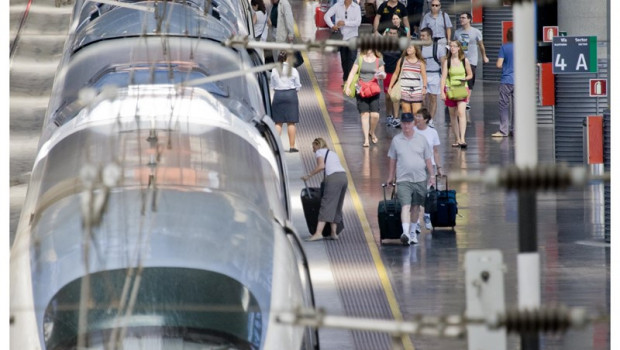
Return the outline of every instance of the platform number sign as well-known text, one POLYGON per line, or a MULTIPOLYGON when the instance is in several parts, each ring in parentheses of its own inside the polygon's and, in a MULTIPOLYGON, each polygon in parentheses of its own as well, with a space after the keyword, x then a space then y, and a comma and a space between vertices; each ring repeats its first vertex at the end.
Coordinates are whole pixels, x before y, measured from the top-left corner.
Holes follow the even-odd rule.
POLYGON ((557 74, 594 73, 597 72, 597 36, 575 36, 565 37, 555 36, 552 43, 553 73, 557 74))

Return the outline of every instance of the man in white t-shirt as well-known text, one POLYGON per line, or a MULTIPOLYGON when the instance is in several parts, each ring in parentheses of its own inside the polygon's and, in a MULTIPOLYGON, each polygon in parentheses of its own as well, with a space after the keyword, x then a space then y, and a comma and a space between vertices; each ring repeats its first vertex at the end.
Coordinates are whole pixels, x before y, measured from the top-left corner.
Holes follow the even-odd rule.
MULTIPOLYGON (((478 29, 471 26, 471 22, 472 18, 471 14, 467 12, 463 12, 459 16, 461 27, 457 30, 456 30, 454 39, 460 42, 463 50, 470 63, 473 76, 470 80, 467 81, 469 88, 469 92, 470 96, 475 83, 476 69, 478 62, 478 51, 479 49, 484 64, 489 62, 482 39, 482 34, 478 29)), ((469 102, 466 108, 469 109, 469 102)))
MULTIPOLYGON (((415 132, 424 136, 432 150, 431 162, 437 175, 442 175, 439 150, 440 142, 439 136, 435 128, 429 127, 429 123, 431 120, 431 116, 428 109, 422 107, 414 116, 415 127, 414 128, 415 132)), ((429 213, 424 213, 424 220, 426 229, 431 230, 432 227, 429 213)), ((419 227, 419 216, 418 221, 416 227, 419 227)), ((426 175, 430 175, 430 173, 426 175)))
POLYGON ((432 154, 431 149, 425 137, 414 131, 414 116, 410 113, 403 113, 401 117, 401 124, 402 132, 393 137, 388 153, 389 161, 388 169, 389 173, 386 183, 390 185, 396 184, 397 188, 396 193, 401 205, 401 211, 402 233, 400 238, 403 245, 417 244, 418 224, 410 222, 419 216, 419 209, 424 203, 429 183, 435 186, 435 174, 431 162, 432 154))

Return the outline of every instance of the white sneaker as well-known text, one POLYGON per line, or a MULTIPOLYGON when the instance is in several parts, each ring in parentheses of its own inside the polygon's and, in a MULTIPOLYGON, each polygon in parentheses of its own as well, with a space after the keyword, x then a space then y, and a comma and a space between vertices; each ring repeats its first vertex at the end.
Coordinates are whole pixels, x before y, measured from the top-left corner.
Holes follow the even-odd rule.
POLYGON ((429 127, 434 128, 434 121, 431 119, 428 124, 429 127))
POLYGON ((411 238, 408 243, 409 245, 414 244, 418 244, 418 239, 416 234, 415 234, 411 236, 411 238))
POLYGON ((430 218, 430 215, 426 215, 425 213, 424 217, 425 227, 427 230, 432 230, 432 226, 430 218))
POLYGON ((393 115, 388 115, 386 118, 386 124, 387 126, 391 126, 392 122, 394 119, 393 115))
POLYGON ((409 245, 411 241, 411 239, 406 233, 402 233, 400 239, 403 245, 409 245))
POLYGON ((400 128, 401 123, 400 119, 394 118, 391 122, 390 126, 394 127, 395 128, 400 128))
POLYGON ((420 234, 421 232, 420 228, 418 223, 412 223, 411 226, 410 230, 410 234, 411 236, 415 236, 416 234, 420 234))

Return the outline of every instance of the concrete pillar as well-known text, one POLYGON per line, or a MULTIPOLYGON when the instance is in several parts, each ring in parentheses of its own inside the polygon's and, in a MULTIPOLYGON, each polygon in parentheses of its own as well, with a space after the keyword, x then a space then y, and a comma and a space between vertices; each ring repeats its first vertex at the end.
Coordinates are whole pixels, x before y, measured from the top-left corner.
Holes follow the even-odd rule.
POLYGON ((608 27, 609 29, 608 16, 608 0, 590 0, 586 1, 580 0, 563 0, 557 1, 558 21, 559 30, 567 32, 568 36, 597 36, 598 46, 598 50, 597 54, 599 59, 608 57, 608 27))

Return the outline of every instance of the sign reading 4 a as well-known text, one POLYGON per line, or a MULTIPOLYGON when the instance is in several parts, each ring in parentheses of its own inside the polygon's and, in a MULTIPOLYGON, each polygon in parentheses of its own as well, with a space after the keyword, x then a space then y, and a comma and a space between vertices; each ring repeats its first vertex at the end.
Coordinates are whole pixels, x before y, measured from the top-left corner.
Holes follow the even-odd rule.
POLYGON ((592 73, 597 72, 597 36, 571 36, 569 37, 553 37, 552 47, 553 67, 553 74, 592 73))

